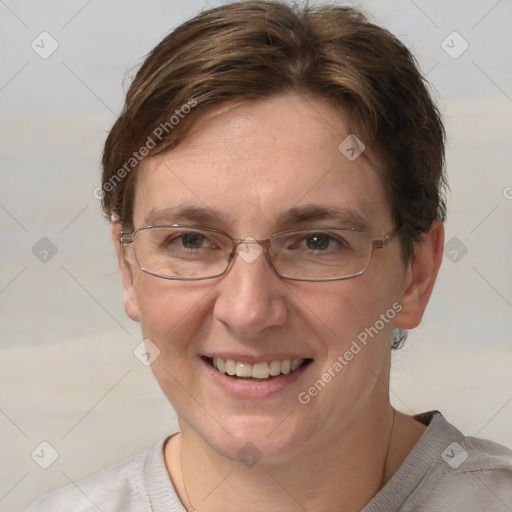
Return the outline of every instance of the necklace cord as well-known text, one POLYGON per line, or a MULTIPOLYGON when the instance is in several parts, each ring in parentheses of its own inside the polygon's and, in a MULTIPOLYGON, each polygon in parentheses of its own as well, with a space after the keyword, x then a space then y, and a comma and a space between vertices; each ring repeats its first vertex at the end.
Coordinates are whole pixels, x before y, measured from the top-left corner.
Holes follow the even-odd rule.
POLYGON ((182 461, 183 443, 183 436, 181 433, 180 452, 180 469, 182 481, 183 486, 187 500, 186 508, 187 512, 195 512, 196 510, 193 506, 190 499, 185 483, 183 469, 182 461))

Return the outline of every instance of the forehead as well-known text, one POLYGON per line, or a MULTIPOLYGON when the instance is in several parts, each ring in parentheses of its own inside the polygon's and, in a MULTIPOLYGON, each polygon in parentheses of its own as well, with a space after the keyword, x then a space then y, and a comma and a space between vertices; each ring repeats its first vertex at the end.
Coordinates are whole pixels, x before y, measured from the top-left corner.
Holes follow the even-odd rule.
POLYGON ((283 223, 313 219, 311 212, 316 210, 318 218, 338 215, 340 221, 358 219, 375 233, 386 230, 390 225, 390 210, 378 172, 366 157, 369 148, 356 159, 342 150, 354 140, 349 119, 322 99, 294 94, 288 94, 221 108, 217 106, 210 107, 202 121, 194 127, 180 145, 172 150, 144 161, 137 179, 134 202, 134 223, 136 227, 150 224, 186 220, 182 212, 196 211, 198 219, 226 229, 238 230, 237 235, 267 236, 269 229, 279 229, 283 223))

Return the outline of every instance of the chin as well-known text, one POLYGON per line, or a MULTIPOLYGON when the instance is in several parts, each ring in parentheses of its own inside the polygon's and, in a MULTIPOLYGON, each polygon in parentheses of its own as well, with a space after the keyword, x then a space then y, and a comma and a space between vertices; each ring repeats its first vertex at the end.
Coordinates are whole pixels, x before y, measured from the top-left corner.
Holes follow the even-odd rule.
POLYGON ((235 418, 226 418, 222 423, 229 426, 228 433, 217 423, 206 425, 202 422, 196 430, 197 434, 217 453, 227 459, 239 462, 247 466, 252 466, 256 464, 277 464, 288 460, 299 452, 303 450, 309 436, 303 423, 301 426, 290 420, 291 416, 287 417, 290 412, 285 412, 281 417, 239 416, 235 418))

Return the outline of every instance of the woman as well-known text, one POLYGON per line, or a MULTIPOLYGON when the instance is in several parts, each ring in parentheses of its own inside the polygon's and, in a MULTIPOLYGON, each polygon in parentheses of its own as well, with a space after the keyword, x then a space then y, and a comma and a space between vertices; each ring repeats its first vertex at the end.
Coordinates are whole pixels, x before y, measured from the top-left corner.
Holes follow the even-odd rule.
POLYGON ((27 511, 148 511, 152 510, 245 511, 384 511, 510 510, 512 499, 512 452, 488 441, 466 437, 435 411, 412 417, 392 409, 389 400, 390 354, 421 321, 441 263, 444 235, 444 128, 410 52, 391 33, 370 23, 355 9, 336 7, 294 9, 278 2, 246 1, 203 12, 171 33, 148 56, 127 93, 125 110, 112 128, 104 148, 102 194, 123 281, 126 314, 141 323, 147 357, 158 382, 177 413, 180 429, 149 451, 41 498, 27 511))

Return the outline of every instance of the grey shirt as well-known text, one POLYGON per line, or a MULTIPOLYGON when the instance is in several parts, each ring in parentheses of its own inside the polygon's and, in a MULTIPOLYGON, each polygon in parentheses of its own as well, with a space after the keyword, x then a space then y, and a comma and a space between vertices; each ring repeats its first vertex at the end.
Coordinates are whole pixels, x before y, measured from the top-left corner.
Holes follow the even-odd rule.
MULTIPOLYGON (((361 512, 461 512, 512 512, 512 450, 486 440, 466 436, 446 421, 437 410, 414 417, 428 427, 392 478, 361 512)), ((44 495, 27 508, 25 512, 146 512, 186 512, 174 489, 165 465, 162 440, 148 452, 139 454, 76 483, 44 495)))

